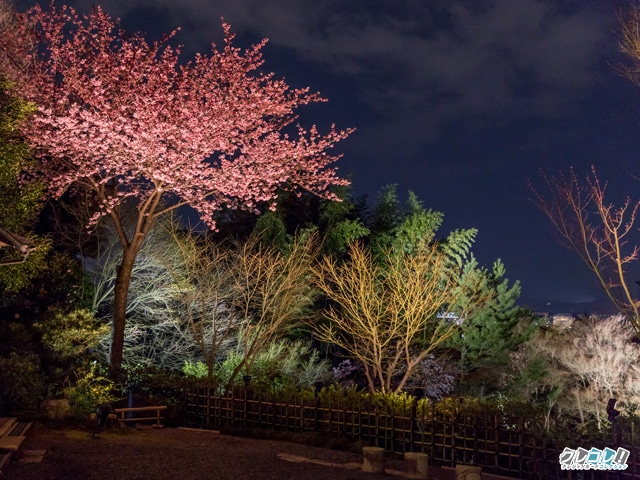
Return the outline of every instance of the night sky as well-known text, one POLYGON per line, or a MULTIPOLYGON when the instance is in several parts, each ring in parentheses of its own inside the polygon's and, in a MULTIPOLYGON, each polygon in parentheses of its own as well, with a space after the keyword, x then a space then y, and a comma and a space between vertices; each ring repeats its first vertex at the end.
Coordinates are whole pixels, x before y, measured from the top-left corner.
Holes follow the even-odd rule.
MULTIPOLYGON (((640 144, 640 88, 620 76, 612 66, 623 60, 617 51, 617 8, 626 3, 609 0, 170 0, 161 1, 105 0, 100 4, 111 16, 120 17, 126 30, 146 32, 148 40, 179 26, 178 42, 184 45, 185 56, 208 51, 211 41, 222 41, 221 16, 238 35, 236 46, 247 47, 266 37, 265 68, 295 87, 311 86, 330 101, 300 110, 302 124, 326 127, 333 121, 340 128, 354 127, 358 130, 338 147, 345 155, 338 165, 343 175, 352 175, 354 195, 368 194, 371 199, 384 184, 397 183, 401 194, 413 189, 428 207, 445 213, 442 235, 451 229, 475 227, 479 230, 474 252, 482 264, 490 265, 498 257, 506 264, 508 278, 522 282, 522 302, 538 310, 555 312, 597 310, 603 296, 591 275, 573 254, 559 244, 548 221, 530 199, 529 181, 540 184, 540 168, 551 174, 573 165, 580 176, 585 176, 593 164, 616 198, 636 194, 640 172, 637 160, 640 144)), ((93 1, 68 2, 87 13, 93 1)), ((17 1, 22 11, 37 2, 17 1)))

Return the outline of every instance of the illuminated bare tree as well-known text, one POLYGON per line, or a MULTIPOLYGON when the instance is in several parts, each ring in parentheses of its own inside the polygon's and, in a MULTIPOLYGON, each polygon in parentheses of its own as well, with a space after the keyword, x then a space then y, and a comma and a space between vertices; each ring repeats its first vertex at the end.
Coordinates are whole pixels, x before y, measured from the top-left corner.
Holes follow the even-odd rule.
POLYGON ((235 314, 231 307, 234 294, 233 259, 230 251, 222 249, 206 237, 197 236, 192 232, 180 231, 174 224, 170 235, 179 252, 172 265, 164 262, 172 277, 173 301, 175 305, 170 314, 177 325, 188 325, 191 336, 200 349, 203 358, 208 368, 208 378, 212 379, 215 360, 223 347, 232 337, 241 324, 241 317, 235 314))
POLYGON ((311 308, 317 296, 317 290, 313 288, 311 264, 317 256, 318 248, 316 236, 312 235, 305 238, 295 238, 287 254, 282 254, 275 248, 263 246, 257 237, 250 238, 246 243, 237 244, 232 251, 233 265, 234 311, 244 321, 240 339, 241 345, 242 359, 231 374, 229 385, 233 384, 238 374, 243 370, 249 375, 257 357, 270 343, 283 337, 302 324, 303 320, 311 314, 311 308))
MULTIPOLYGON (((147 241, 135 261, 127 307, 128 323, 125 330, 125 365, 152 365, 172 370, 181 370, 186 362, 204 361, 208 366, 210 375, 218 352, 233 330, 236 318, 231 311, 232 276, 229 253, 221 250, 203 236, 182 228, 170 215, 165 221, 160 222, 148 233, 147 241)), ((101 239, 96 258, 83 258, 85 267, 93 283, 93 306, 100 316, 109 320, 121 251, 118 247, 116 232, 106 223, 99 233, 101 239)), ((108 360, 109 337, 102 338, 103 359, 108 360)))
POLYGON ((541 355, 547 361, 547 373, 542 377, 541 382, 557 393, 549 407, 557 415, 566 414, 578 416, 583 424, 594 416, 600 424, 606 417, 606 409, 609 398, 617 398, 622 409, 637 404, 640 400, 640 347, 631 341, 635 332, 629 323, 621 316, 614 316, 604 319, 588 319, 583 322, 576 322, 571 330, 562 332, 552 329, 539 331, 537 336, 528 344, 528 359, 541 355))
MULTIPOLYGON (((131 287, 126 309, 128 321, 125 331, 124 349, 126 353, 125 365, 151 365, 171 370, 181 370, 186 361, 198 361, 202 359, 202 353, 186 318, 180 292, 173 279, 185 277, 187 268, 181 250, 172 235, 175 224, 169 219, 153 228, 134 265, 131 287)), ((83 262, 93 285, 93 308, 101 318, 111 320, 116 277, 121 254, 116 233, 106 222, 99 234, 101 240, 95 258, 85 257, 83 262)), ((102 338, 100 350, 105 361, 109 361, 110 335, 102 338)))
POLYGON ((379 263, 361 243, 351 245, 348 259, 343 264, 326 255, 315 270, 318 288, 334 304, 326 312, 328 323, 315 324, 315 332, 319 339, 335 345, 363 364, 371 392, 378 387, 385 391, 400 391, 422 361, 452 335, 457 326, 456 321, 447 320, 447 313, 455 313, 457 319, 462 319, 484 301, 472 288, 461 288, 462 267, 455 268, 448 253, 436 244, 425 245, 413 253, 387 251, 379 263), (396 384, 394 379, 400 371, 400 377, 396 384), (454 305, 461 306, 452 311, 454 305))
POLYGON ((536 203, 550 220, 559 234, 561 242, 577 253, 585 264, 595 275, 612 304, 630 320, 636 331, 640 333, 640 301, 633 296, 629 274, 629 267, 637 262, 640 248, 632 239, 637 230, 635 225, 640 201, 633 201, 629 197, 618 207, 605 198, 607 184, 600 182, 593 168, 591 174, 582 183, 572 169, 568 176, 544 177, 550 193, 545 196, 533 188, 536 203))
POLYGON ((627 56, 629 62, 617 66, 618 71, 630 80, 640 86, 640 3, 634 2, 630 4, 628 9, 619 12, 618 17, 620 25, 619 36, 619 50, 627 56))
MULTIPOLYGON (((125 338, 126 363, 153 365, 180 371, 186 361, 205 361, 211 379, 215 363, 226 346, 234 344, 242 359, 230 376, 229 384, 233 383, 241 371, 250 372, 257 357, 273 341, 283 337, 302 322, 317 295, 311 286, 310 264, 317 255, 316 237, 295 240, 286 256, 273 248, 264 247, 257 238, 224 246, 217 245, 204 236, 182 229, 176 222, 163 222, 151 231, 135 263, 127 307, 128 321, 125 338)), ((94 264, 95 303, 102 316, 109 317, 120 252, 106 243, 103 254, 94 264)), ((103 351, 108 350, 108 337, 103 342, 103 351)))
MULTIPOLYGON (((583 182, 579 181, 572 170, 567 178, 561 174, 558 178, 546 177, 551 196, 547 197, 535 192, 536 202, 554 225, 564 243, 578 254, 582 260, 595 275, 613 305, 630 320, 636 332, 640 333, 640 301, 633 296, 629 276, 629 267, 637 262, 640 246, 630 238, 636 231, 635 221, 640 201, 633 201, 628 196, 622 204, 617 206, 605 199, 606 183, 601 183, 592 168, 592 174, 583 182)), ((617 66, 620 73, 640 86, 640 4, 633 2, 626 11, 619 12, 620 30, 619 48, 630 60, 625 64, 617 66)))

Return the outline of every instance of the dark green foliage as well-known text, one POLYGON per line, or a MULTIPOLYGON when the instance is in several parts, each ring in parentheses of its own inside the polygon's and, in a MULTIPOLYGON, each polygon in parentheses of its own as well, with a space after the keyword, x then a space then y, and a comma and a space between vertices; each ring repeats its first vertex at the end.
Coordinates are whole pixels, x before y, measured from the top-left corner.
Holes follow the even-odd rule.
MULTIPOLYGON (((35 278, 46 268, 48 257, 51 247, 51 241, 46 238, 40 238, 32 234, 28 235, 30 243, 37 244, 37 248, 31 252, 28 258, 22 263, 17 263, 9 265, 0 265, 0 291, 4 294, 14 294, 30 287, 35 278)), ((21 257, 17 250, 6 248, 2 248, 0 252, 1 261, 20 261, 21 257)))
POLYGON ((391 244, 396 251, 411 254, 433 242, 437 231, 442 223, 444 215, 440 212, 425 209, 414 193, 410 191, 403 220, 392 230, 392 237, 391 244))
POLYGON ((440 247, 445 251, 455 267, 461 268, 465 265, 467 272, 471 269, 479 269, 477 262, 472 261, 468 261, 470 252, 477 233, 477 229, 458 229, 451 232, 448 237, 440 242, 440 247))
POLYGON ((288 246, 292 240, 291 236, 287 234, 285 224, 279 212, 267 211, 258 217, 258 219, 254 228, 254 234, 258 236, 264 245, 274 247, 283 254, 287 250, 288 246))
POLYGON ((44 397, 47 389, 45 375, 42 368, 41 354, 35 333, 23 320, 19 315, 11 321, 0 319, 0 416, 16 409, 33 409, 37 407, 44 397))
POLYGON ((505 275, 505 266, 499 259, 495 262, 491 271, 479 268, 475 259, 467 265, 461 284, 474 284, 473 288, 485 290, 492 296, 482 308, 469 318, 465 318, 460 328, 450 341, 450 345, 460 352, 460 367, 463 372, 468 373, 477 368, 490 368, 506 365, 509 359, 509 353, 522 343, 527 340, 532 332, 532 322, 528 321, 522 310, 517 304, 522 289, 517 281, 511 285, 505 275))
POLYGON ((357 240, 366 236, 369 232, 360 219, 344 219, 333 224, 324 237, 322 252, 326 254, 341 257, 346 253, 348 245, 357 240))
POLYGON ((62 393, 63 383, 80 363, 77 359, 61 359, 59 355, 42 343, 41 333, 32 325, 37 322, 44 324, 55 317, 56 312, 66 312, 76 304, 80 304, 76 292, 83 278, 76 262, 65 255, 50 252, 43 267, 26 287, 15 293, 4 292, 0 297, 0 397, 6 409, 35 409, 47 394, 57 395, 62 393))
MULTIPOLYGON (((45 321, 55 315, 54 310, 60 311, 74 307, 83 308, 85 302, 84 291, 85 278, 78 262, 66 255, 50 251, 45 257, 45 261, 43 266, 25 287, 14 293, 6 291, 0 296, 0 318, 27 318, 31 321, 45 321)), ((0 267, 0 272, 10 268, 0 267)))
MULTIPOLYGON (((42 190, 41 184, 19 182, 17 177, 30 160, 30 151, 22 140, 19 133, 20 124, 34 111, 34 107, 20 100, 12 91, 12 86, 4 77, 0 76, 0 226, 14 235, 19 235, 36 248, 23 263, 8 265, 0 265, 0 291, 16 292, 28 286, 30 281, 46 263, 46 254, 50 247, 50 242, 33 234, 32 229, 36 221, 42 190)), ((0 262, 22 261, 21 253, 12 247, 0 248, 0 262)))
POLYGON ((126 367, 124 371, 125 379, 123 385, 123 394, 133 390, 134 402, 135 406, 148 405, 167 405, 169 409, 167 413, 167 424, 173 426, 180 426, 180 418, 183 414, 183 391, 186 379, 181 375, 151 366, 138 365, 134 367, 126 367), (170 424, 176 421, 175 425, 170 424))
POLYGON ((411 254, 435 242, 446 252, 451 259, 453 267, 461 268, 469 254, 477 232, 475 229, 454 230, 445 238, 437 238, 437 232, 443 222, 444 214, 424 207, 414 192, 409 191, 407 200, 404 206, 398 200, 396 192, 397 185, 390 185, 383 188, 379 196, 379 200, 369 220, 371 234, 369 238, 369 244, 372 252, 378 258, 382 258, 389 247, 399 253, 411 254))
POLYGON ((42 191, 42 186, 35 184, 26 184, 20 185, 17 180, 17 176, 29 160, 30 150, 20 137, 19 132, 20 124, 34 111, 34 107, 24 102, 12 93, 12 86, 4 77, 0 76, 0 225, 15 233, 22 233, 35 222, 39 201, 42 191))
POLYGON ((42 334, 42 340, 45 346, 56 356, 61 360, 75 359, 86 356, 90 349, 96 347, 101 337, 107 334, 108 326, 97 321, 91 312, 85 308, 68 312, 59 312, 52 318, 34 325, 42 334))
POLYGON ((382 256, 384 250, 393 244, 395 237, 395 233, 403 218, 402 208, 396 194, 397 185, 393 184, 385 187, 379 192, 377 202, 367 223, 368 223, 371 234, 369 238, 369 244, 372 251, 377 257, 382 256))
POLYGON ((7 356, 0 356, 0 414, 7 414, 17 409, 27 409, 32 410, 36 409, 46 393, 46 382, 41 370, 40 357, 32 352, 11 351, 7 356))
POLYGON ((304 194, 299 197, 288 192, 279 193, 276 212, 266 211, 258 217, 253 232, 260 238, 264 245, 275 247, 282 253, 286 253, 290 248, 292 242, 296 236, 304 236, 312 232, 317 232, 322 243, 321 253, 338 257, 342 257, 346 252, 350 243, 368 235, 369 231, 358 216, 358 209, 351 198, 348 187, 338 186, 331 189, 342 201, 320 200, 316 197, 304 194))
POLYGON ((361 219, 356 216, 358 212, 355 204, 351 199, 348 187, 335 187, 334 191, 341 200, 340 202, 324 200, 320 202, 319 221, 319 232, 323 240, 322 253, 340 258, 346 253, 349 244, 367 236, 370 232, 361 219))

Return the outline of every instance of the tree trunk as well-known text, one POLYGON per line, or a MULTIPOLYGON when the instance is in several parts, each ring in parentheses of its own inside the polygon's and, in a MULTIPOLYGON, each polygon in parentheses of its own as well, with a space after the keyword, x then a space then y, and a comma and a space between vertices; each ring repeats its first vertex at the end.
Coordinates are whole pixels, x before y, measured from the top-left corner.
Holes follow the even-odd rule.
MULTIPOLYGON (((232 391, 236 378, 242 369, 247 364, 246 359, 246 354, 238 365, 234 369, 231 374, 226 386, 227 390, 232 391)), ((246 371, 247 376, 251 373, 248 367, 246 371)))
POLYGON ((121 370, 123 356, 124 338, 126 319, 126 314, 131 276, 137 254, 137 250, 132 245, 124 250, 121 263, 118 267, 114 292, 114 308, 111 345, 110 360, 110 369, 113 375, 117 373, 121 370))
POLYGON ((209 384, 213 383, 213 376, 214 364, 213 355, 211 358, 207 358, 207 365, 208 373, 207 377, 209 384))

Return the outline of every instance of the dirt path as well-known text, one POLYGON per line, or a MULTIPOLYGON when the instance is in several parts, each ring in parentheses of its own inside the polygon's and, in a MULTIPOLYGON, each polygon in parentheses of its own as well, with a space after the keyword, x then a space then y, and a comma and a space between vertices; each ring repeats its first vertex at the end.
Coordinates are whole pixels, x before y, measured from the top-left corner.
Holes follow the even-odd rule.
MULTIPOLYGON (((286 442, 241 438, 203 431, 176 429, 146 429, 142 430, 126 428, 108 430, 93 438, 84 430, 69 428, 50 429, 38 425, 29 434, 25 450, 47 450, 40 463, 17 462, 9 467, 8 480, 147 480, 179 479, 200 480, 264 480, 297 479, 320 480, 371 480, 390 479, 388 475, 364 473, 359 467, 362 461, 361 455, 286 442), (314 463, 299 461, 301 457, 312 459, 314 463)), ((402 463, 393 459, 387 467, 402 469, 402 463)))

